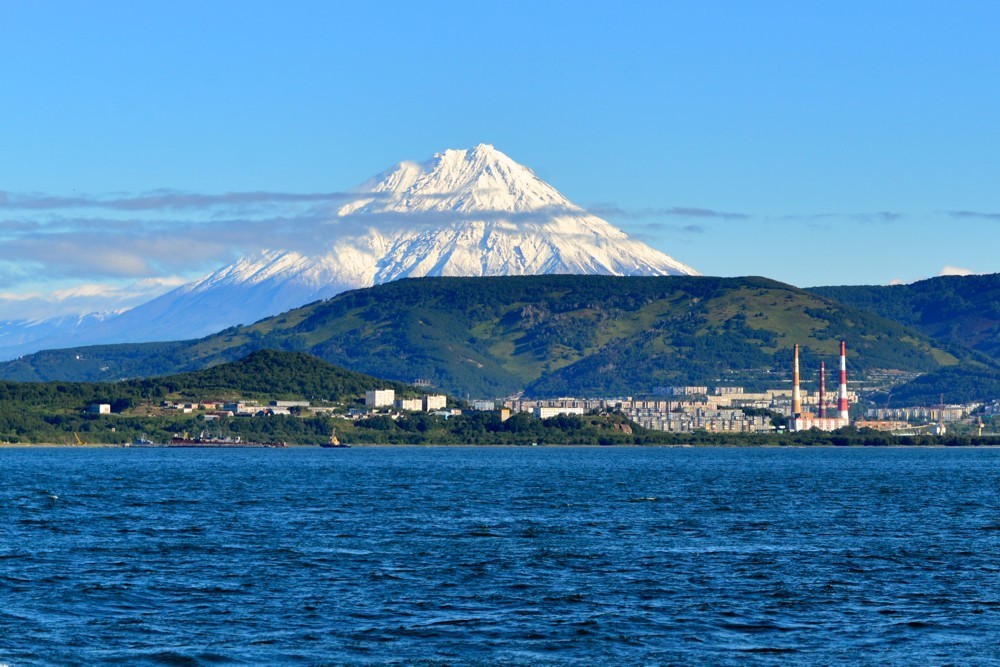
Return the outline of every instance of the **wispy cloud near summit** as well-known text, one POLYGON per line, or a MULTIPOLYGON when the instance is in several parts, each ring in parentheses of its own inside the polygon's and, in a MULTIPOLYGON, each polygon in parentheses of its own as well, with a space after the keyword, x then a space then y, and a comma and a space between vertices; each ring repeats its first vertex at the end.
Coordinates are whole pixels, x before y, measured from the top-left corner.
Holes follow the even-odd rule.
MULTIPOLYGON (((347 203, 371 203, 393 195, 389 192, 344 192, 298 193, 264 191, 212 194, 159 190, 138 194, 70 195, 0 192, 0 288, 7 290, 0 300, 0 317, 17 317, 19 312, 36 312, 48 305, 67 310, 74 304, 93 304, 105 298, 109 303, 96 310, 115 310, 117 301, 137 292, 133 285, 142 284, 144 294, 168 287, 157 280, 163 276, 197 278, 239 258, 274 249, 295 251, 307 256, 324 251, 337 241, 367 238, 372 230, 389 236, 399 230, 417 231, 475 220, 512 226, 548 223, 561 218, 580 216, 583 211, 570 203, 515 211, 480 208, 470 211, 413 207, 413 211, 377 206, 339 215, 347 203), (110 288, 61 298, 73 284, 109 283, 110 288), (54 296, 44 298, 45 289, 54 296)), ((675 219, 709 217, 707 209, 669 209, 675 219)), ((631 215, 635 219, 658 214, 653 209, 631 215)), ((450 198, 452 193, 432 193, 432 198, 450 198)), ((407 193, 408 204, 424 195, 407 193)), ((701 231, 690 223, 684 231, 701 231)))
POLYGON ((939 274, 941 276, 963 276, 974 275, 976 272, 968 268, 946 265, 941 270, 939 274))
POLYGON ((199 275, 243 254, 271 246, 310 247, 316 243, 339 206, 360 196, 355 193, 240 192, 209 194, 160 190, 137 195, 58 195, 0 192, 0 247, 0 286, 12 286, 65 279, 88 281, 156 279, 165 275, 199 275))
POLYGON ((982 212, 966 210, 954 210, 948 212, 951 217, 957 219, 979 219, 1000 221, 1000 213, 992 212, 982 212))
POLYGON ((642 220, 652 218, 710 218, 726 220, 744 220, 750 218, 750 215, 744 213, 720 211, 705 208, 693 207, 643 208, 626 208, 608 203, 598 203, 587 208, 588 212, 601 217, 616 218, 627 220, 642 220))
MULTIPOLYGON (((28 211, 47 211, 77 209, 101 209, 123 211, 156 211, 191 210, 254 205, 321 203, 342 203, 360 198, 357 193, 336 192, 328 193, 238 192, 218 194, 204 194, 164 190, 157 190, 148 193, 132 196, 60 196, 31 193, 14 193, 0 191, 0 209, 28 211)), ((366 198, 379 197, 378 193, 365 194, 366 198)))

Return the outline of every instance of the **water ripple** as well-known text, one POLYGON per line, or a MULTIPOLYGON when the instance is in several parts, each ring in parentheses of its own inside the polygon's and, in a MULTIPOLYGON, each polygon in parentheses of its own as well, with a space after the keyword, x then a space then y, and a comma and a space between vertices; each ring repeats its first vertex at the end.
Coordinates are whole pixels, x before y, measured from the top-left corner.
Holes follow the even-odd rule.
POLYGON ((1000 588, 996 584, 1000 546, 1000 450, 822 450, 493 448, 357 449, 347 450, 0 450, 0 663, 13 666, 60 664, 183 665, 266 664, 806 664, 1000 664, 1000 588))

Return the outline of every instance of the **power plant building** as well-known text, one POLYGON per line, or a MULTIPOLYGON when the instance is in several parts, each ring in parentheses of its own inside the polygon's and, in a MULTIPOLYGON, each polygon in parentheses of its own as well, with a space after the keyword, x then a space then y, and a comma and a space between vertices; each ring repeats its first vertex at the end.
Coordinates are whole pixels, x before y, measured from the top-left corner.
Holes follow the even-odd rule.
POLYGON ((813 428, 824 431, 833 431, 850 425, 847 385, 846 364, 846 341, 840 341, 840 373, 836 416, 827 416, 827 411, 825 385, 825 363, 821 363, 820 374, 819 397, 817 408, 817 414, 803 413, 800 383, 799 358, 799 344, 794 345, 792 404, 792 412, 788 430, 795 431, 805 431, 813 428))

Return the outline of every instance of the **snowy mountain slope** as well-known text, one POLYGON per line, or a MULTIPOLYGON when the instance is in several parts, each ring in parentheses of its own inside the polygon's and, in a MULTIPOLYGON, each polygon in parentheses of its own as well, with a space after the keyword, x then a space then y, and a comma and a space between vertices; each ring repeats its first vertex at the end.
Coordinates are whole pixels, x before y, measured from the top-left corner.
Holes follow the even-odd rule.
POLYGON ((41 349, 36 347, 37 341, 56 340, 62 341, 66 339, 67 334, 99 325, 104 319, 117 317, 117 313, 93 313, 84 315, 70 315, 38 320, 8 320, 0 322, 0 354, 0 358, 6 359, 18 355, 5 352, 9 350, 15 351, 24 348, 41 349))
POLYGON ((573 204, 532 172, 488 144, 469 150, 449 150, 422 164, 402 163, 358 189, 375 195, 344 206, 337 213, 342 218, 366 217, 391 221, 408 217, 419 227, 397 230, 394 243, 380 262, 373 282, 428 275, 495 275, 565 273, 627 275, 697 274, 694 270, 628 236, 614 226, 573 204))
POLYGON ((448 150, 423 163, 403 162, 356 188, 357 199, 335 211, 323 231, 325 243, 307 256, 300 251, 273 249, 240 260, 119 315, 102 318, 84 318, 78 326, 43 326, 36 330, 45 334, 34 339, 20 331, 19 344, 4 346, 0 332, 0 357, 7 358, 47 348, 71 345, 187 339, 203 336, 236 324, 252 322, 343 291, 408 277, 563 274, 642 275, 698 275, 693 269, 632 238, 609 223, 575 205, 529 170, 488 144, 468 150, 448 150))

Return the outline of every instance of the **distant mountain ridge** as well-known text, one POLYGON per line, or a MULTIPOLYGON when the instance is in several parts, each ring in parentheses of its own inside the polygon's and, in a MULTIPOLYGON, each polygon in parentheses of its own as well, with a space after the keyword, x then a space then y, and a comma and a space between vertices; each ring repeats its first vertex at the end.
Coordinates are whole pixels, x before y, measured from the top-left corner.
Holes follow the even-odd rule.
POLYGON ((491 397, 524 391, 533 396, 650 394, 657 386, 716 383, 774 387, 790 374, 792 344, 801 344, 803 368, 818 367, 819 358, 835 360, 840 339, 849 340, 849 371, 853 374, 879 368, 928 373, 965 362, 984 364, 975 353, 959 346, 945 346, 895 322, 766 278, 555 276, 408 279, 352 291, 243 327, 234 327, 200 340, 158 344, 107 346, 49 351, 0 365, 0 377, 25 380, 110 380, 144 374, 170 374, 234 360, 260 349, 300 350, 357 372, 404 382, 423 379, 456 396, 491 397))
POLYGON ((330 213, 329 234, 309 253, 277 248, 246 257, 121 314, 86 319, 81 322, 6 323, 9 344, 4 345, 4 327, 0 325, 0 359, 70 345, 182 340, 207 335, 236 324, 248 323, 353 289, 410 277, 569 274, 596 275, 697 275, 695 270, 650 247, 569 201, 534 173, 488 144, 468 150, 447 150, 422 163, 403 162, 354 189, 357 199, 330 213))

